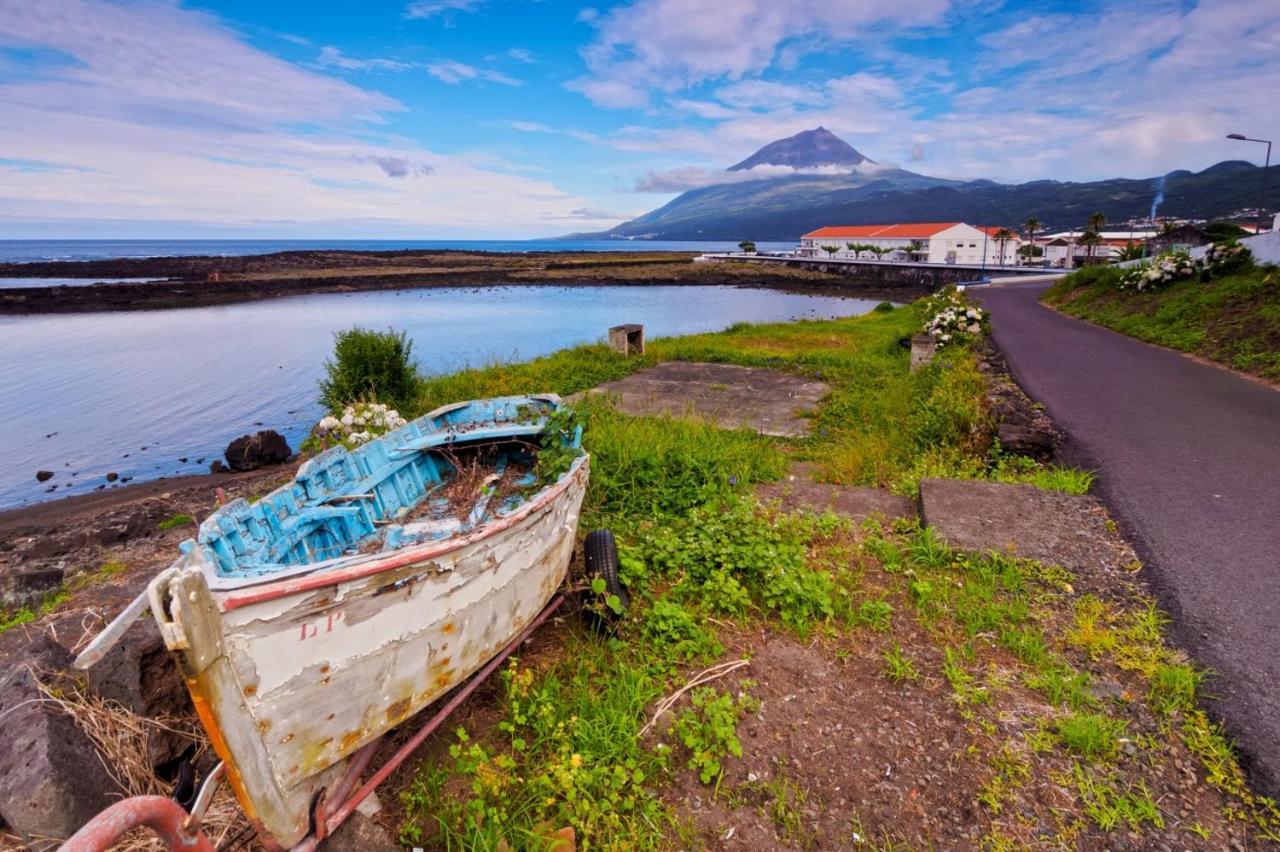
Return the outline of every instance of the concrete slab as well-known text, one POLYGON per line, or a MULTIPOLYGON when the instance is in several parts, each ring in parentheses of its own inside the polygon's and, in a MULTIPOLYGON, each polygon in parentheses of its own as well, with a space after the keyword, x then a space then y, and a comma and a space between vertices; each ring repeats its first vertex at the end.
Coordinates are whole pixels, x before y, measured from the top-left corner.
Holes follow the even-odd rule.
POLYGON ((1131 550, 1111 525, 1106 510, 1096 498, 1041 490, 1029 485, 956 480, 928 479, 921 482, 921 512, 923 522, 934 529, 948 544, 959 549, 977 551, 995 550, 1054 564, 1077 571, 1118 570, 1135 558, 1131 550))
POLYGON ((778 500, 785 511, 808 511, 820 514, 829 510, 860 522, 870 517, 878 516, 888 520, 913 517, 915 513, 914 506, 909 499, 881 489, 844 486, 814 481, 812 467, 805 463, 796 463, 784 480, 772 483, 763 483, 757 486, 755 492, 759 500, 766 502, 778 500))
POLYGON ((630 415, 701 415, 726 428, 749 428, 767 435, 782 437, 801 437, 809 433, 809 420, 800 415, 812 410, 831 389, 828 385, 775 370, 723 364, 670 361, 640 371, 620 380, 604 384, 590 391, 612 393, 619 397, 619 410, 630 415))

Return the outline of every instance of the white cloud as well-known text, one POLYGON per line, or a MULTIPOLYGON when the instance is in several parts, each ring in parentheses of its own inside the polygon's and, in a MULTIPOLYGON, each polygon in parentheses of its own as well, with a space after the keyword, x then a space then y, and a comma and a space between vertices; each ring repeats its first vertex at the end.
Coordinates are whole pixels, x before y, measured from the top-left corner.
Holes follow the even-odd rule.
POLYGON ((693 166, 648 172, 636 181, 633 191, 641 193, 676 193, 707 186, 738 183, 782 177, 793 177, 799 175, 827 176, 848 175, 855 173, 871 173, 882 170, 887 167, 870 163, 867 168, 832 165, 807 168, 771 165, 760 165, 747 170, 731 172, 719 169, 709 169, 693 166))
POLYGON ((601 222, 620 222, 633 218, 639 214, 631 213, 618 213, 603 209, 590 207, 574 209, 570 213, 570 217, 574 219, 601 222))
POLYGON ((414 0, 405 9, 405 16, 412 19, 426 19, 454 12, 472 12, 482 4, 484 0, 414 0))
POLYGON ((381 58, 360 59, 347 56, 334 46, 324 46, 321 51, 316 61, 319 66, 337 68, 342 70, 363 71, 402 71, 414 67, 413 63, 381 58))
POLYGON ((588 200, 563 192, 549 182, 490 168, 466 156, 441 156, 413 141, 386 134, 383 116, 403 107, 392 98, 255 50, 213 16, 162 2, 96 3, 85 0, 43 0, 38 4, 0 3, 0 31, 6 44, 61 52, 75 61, 40 66, 37 73, 0 80, 0 132, 6 159, 51 164, 44 170, 0 165, 0 229, 38 222, 200 223, 200 227, 250 227, 258 223, 332 235, 350 234, 353 224, 412 227, 417 233, 529 236, 578 226, 588 200))
POLYGON ((376 165, 386 176, 394 178, 402 178, 412 176, 426 176, 435 173, 435 167, 427 163, 415 163, 408 157, 385 155, 380 156, 371 155, 357 158, 358 161, 376 165))
POLYGON ((790 106, 812 105, 823 101, 823 95, 809 87, 755 79, 749 79, 718 88, 714 94, 723 104, 740 109, 773 109, 790 106))
POLYGON ((558 134, 590 144, 597 144, 602 141, 600 136, 594 133, 570 128, 556 128, 537 122, 513 120, 506 122, 508 127, 521 132, 534 133, 558 134))
POLYGON ((425 68, 428 74, 449 85, 457 85, 463 82, 472 81, 482 81, 491 82, 507 86, 517 87, 522 85, 522 81, 493 70, 480 68, 460 62, 451 60, 444 60, 425 64, 425 68))
POLYGON ((704 82, 723 79, 735 81, 764 70, 774 63, 784 45, 796 51, 865 36, 877 29, 900 28, 937 22, 948 8, 948 0, 861 0, 855 3, 824 0, 793 0, 784 4, 771 0, 634 0, 592 20, 597 29, 596 39, 582 51, 590 73, 568 84, 599 105, 613 108, 645 106, 652 90, 672 93, 704 82))
MULTIPOLYGON (((1158 175, 1177 168, 1201 169, 1227 157, 1260 159, 1262 148, 1224 141, 1227 131, 1273 139, 1280 136, 1280 117, 1263 94, 1280 90, 1280 5, 1271 0, 1204 0, 1189 9, 1160 0, 1139 7, 1113 0, 1099 9, 1058 18, 1009 19, 1005 27, 982 38, 973 75, 890 49, 875 52, 881 66, 821 82, 792 82, 773 65, 766 72, 774 84, 762 87, 757 77, 720 85, 713 92, 727 101, 672 97, 665 103, 674 110, 715 124, 631 125, 605 137, 620 150, 657 156, 686 155, 709 175, 773 140, 822 124, 874 158, 911 162, 914 169, 945 177, 1015 181, 1039 179, 1084 180, 1158 175)), ((647 172, 639 184, 673 190, 702 183, 695 171, 672 176, 659 171, 657 179, 647 172)))
POLYGON ((508 50, 506 55, 513 60, 529 64, 535 63, 538 61, 534 53, 530 50, 523 48, 512 48, 508 50))

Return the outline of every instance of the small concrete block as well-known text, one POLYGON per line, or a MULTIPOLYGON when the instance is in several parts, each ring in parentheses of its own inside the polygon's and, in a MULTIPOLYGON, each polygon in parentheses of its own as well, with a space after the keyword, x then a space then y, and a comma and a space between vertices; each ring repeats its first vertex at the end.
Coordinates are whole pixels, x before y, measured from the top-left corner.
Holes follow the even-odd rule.
POLYGON ((638 324, 625 324, 609 328, 608 334, 609 344, 617 352, 625 356, 638 355, 643 356, 645 348, 643 325, 638 324))
POLYGON ((911 337, 910 360, 910 371, 914 372, 918 369, 931 363, 936 352, 936 339, 928 334, 920 333, 911 337))
POLYGON ((921 513, 923 522, 935 530, 951 547, 972 551, 995 551, 1033 559, 1080 571, 1103 567, 1117 568, 1129 557, 1118 535, 1106 529, 1107 514, 1099 501, 1089 496, 1046 491, 1030 485, 958 480, 926 479, 921 482, 921 513))

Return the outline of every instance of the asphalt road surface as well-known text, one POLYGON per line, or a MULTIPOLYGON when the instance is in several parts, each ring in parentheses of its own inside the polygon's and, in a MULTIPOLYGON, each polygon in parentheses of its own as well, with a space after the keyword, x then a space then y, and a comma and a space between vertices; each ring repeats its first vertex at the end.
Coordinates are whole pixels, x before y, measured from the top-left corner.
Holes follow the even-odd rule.
POLYGON ((1015 379, 1069 435, 1067 462, 1098 471, 1097 493, 1104 499, 1146 566, 1143 574, 1174 621, 1174 639, 1200 663, 1218 673, 1206 685, 1216 711, 1240 746, 1248 772, 1263 793, 1280 794, 1280 426, 1280 391, 1230 372, 1057 313, 1037 303, 1046 283, 1019 283, 970 291, 991 312, 995 339, 1007 356, 1015 379))

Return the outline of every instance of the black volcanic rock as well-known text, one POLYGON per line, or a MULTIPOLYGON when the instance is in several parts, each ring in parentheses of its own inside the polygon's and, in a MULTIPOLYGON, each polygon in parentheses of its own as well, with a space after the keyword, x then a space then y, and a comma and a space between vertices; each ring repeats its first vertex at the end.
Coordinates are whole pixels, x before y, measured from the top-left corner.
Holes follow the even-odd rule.
POLYGON ((822 126, 768 144, 746 159, 730 167, 728 171, 743 171, 762 165, 775 165, 802 168, 830 165, 844 165, 855 166, 864 162, 874 162, 822 126))
POLYGON ((241 436, 230 443, 225 452, 227 466, 234 471, 251 471, 267 465, 284 463, 291 456, 292 452, 284 437, 273 430, 264 430, 252 435, 241 436))

